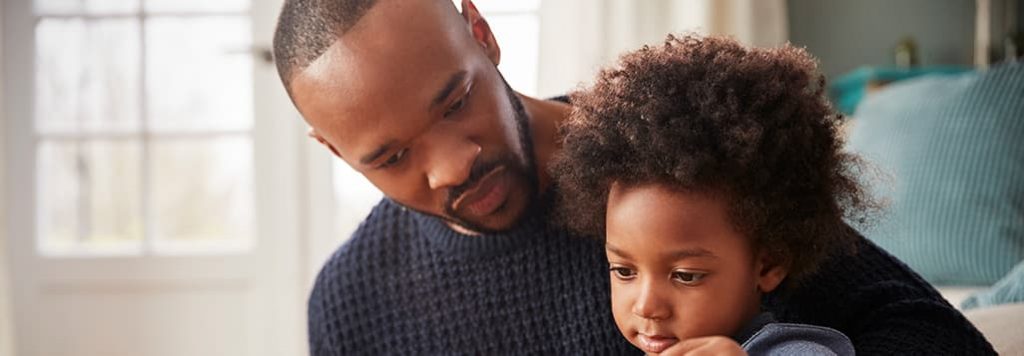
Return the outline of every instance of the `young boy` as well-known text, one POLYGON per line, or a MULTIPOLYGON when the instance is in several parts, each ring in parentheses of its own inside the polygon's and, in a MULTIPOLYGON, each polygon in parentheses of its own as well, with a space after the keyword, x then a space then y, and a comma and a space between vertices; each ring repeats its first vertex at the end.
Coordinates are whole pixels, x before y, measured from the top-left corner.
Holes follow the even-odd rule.
POLYGON ((669 37, 664 44, 624 55, 617 67, 603 70, 593 86, 570 96, 575 110, 563 127, 565 149, 552 168, 558 182, 564 221, 572 228, 588 234, 604 235, 610 272, 612 309, 616 324, 625 338, 648 354, 680 354, 695 348, 721 353, 778 354, 854 354, 850 339, 834 329, 810 325, 778 323, 760 309, 762 296, 770 292, 783 293, 831 254, 852 253, 852 231, 843 220, 864 221, 877 207, 853 175, 858 159, 843 152, 837 134, 842 118, 831 107, 824 94, 824 80, 805 51, 789 46, 777 49, 748 49, 727 38, 669 37))

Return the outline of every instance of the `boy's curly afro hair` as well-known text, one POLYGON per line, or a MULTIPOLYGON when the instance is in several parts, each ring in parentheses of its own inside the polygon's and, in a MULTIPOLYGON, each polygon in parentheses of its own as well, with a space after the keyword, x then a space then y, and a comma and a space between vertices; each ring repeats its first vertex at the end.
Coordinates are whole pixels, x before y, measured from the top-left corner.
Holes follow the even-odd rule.
POLYGON ((613 183, 632 186, 656 182, 683 191, 716 192, 727 199, 731 221, 740 232, 752 239, 753 247, 788 265, 791 280, 809 272, 828 254, 852 246, 854 232, 843 219, 863 222, 878 207, 857 180, 859 158, 841 151, 842 142, 838 135, 842 117, 832 108, 825 95, 824 77, 816 71, 816 62, 802 49, 789 46, 773 49, 749 49, 728 38, 687 36, 679 38, 670 35, 661 47, 646 47, 621 57, 618 66, 602 70, 593 86, 570 94, 574 110, 561 128, 564 148, 551 167, 560 192, 561 220, 573 229, 586 234, 603 236, 608 193, 613 183))

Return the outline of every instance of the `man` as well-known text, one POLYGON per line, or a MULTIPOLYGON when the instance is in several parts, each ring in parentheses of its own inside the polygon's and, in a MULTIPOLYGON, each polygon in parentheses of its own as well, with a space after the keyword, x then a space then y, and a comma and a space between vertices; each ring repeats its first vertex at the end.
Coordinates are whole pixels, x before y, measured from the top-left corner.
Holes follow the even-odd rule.
MULTIPOLYGON (((278 71, 292 100, 313 130, 309 134, 369 179, 387 196, 321 270, 309 302, 310 348, 314 355, 386 354, 630 354, 639 352, 619 337, 609 311, 607 266, 602 246, 590 239, 576 237, 550 224, 552 187, 546 166, 558 148, 557 126, 571 108, 566 102, 541 100, 514 93, 496 69, 501 52, 488 24, 469 0, 463 0, 460 14, 449 0, 286 0, 273 42, 278 71)), ((780 320, 829 326, 848 334, 860 353, 992 354, 986 340, 935 291, 903 265, 861 238, 858 256, 834 258, 793 294, 773 296, 764 303, 780 320)))

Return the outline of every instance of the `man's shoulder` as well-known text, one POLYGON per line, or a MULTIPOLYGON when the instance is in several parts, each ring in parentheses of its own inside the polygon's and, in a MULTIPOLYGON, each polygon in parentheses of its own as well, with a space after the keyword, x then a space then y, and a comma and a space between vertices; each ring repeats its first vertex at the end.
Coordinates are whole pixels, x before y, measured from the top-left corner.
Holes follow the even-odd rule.
POLYGON ((364 314, 380 310, 381 276, 385 276, 400 267, 402 256, 395 256, 407 250, 401 243, 412 240, 408 235, 414 233, 414 224, 411 220, 410 213, 385 197, 372 210, 356 230, 323 264, 317 276, 308 300, 308 323, 311 354, 345 354, 345 347, 351 346, 349 338, 359 334, 360 329, 367 328, 370 321, 364 314))
POLYGON ((323 264, 316 278, 309 302, 311 311, 319 307, 327 307, 348 301, 355 302, 366 302, 367 295, 380 285, 374 282, 379 277, 401 268, 414 243, 415 225, 410 212, 389 199, 383 198, 372 210, 347 241, 342 244, 323 264))
POLYGON ((856 342, 857 350, 865 353, 992 354, 991 346, 977 330, 930 285, 903 263, 858 233, 855 252, 851 253, 839 253, 826 260, 819 270, 802 281, 792 289, 781 293, 771 293, 766 300, 766 306, 782 321, 829 326, 847 334, 856 342))
POLYGON ((383 198, 371 211, 347 240, 341 245, 335 251, 324 264, 320 274, 337 271, 363 267, 367 263, 382 263, 386 261, 379 258, 383 255, 388 255, 405 251, 406 247, 400 245, 412 243, 411 235, 416 235, 415 224, 409 211, 387 198, 383 198), (377 258, 368 258, 373 255, 377 258))

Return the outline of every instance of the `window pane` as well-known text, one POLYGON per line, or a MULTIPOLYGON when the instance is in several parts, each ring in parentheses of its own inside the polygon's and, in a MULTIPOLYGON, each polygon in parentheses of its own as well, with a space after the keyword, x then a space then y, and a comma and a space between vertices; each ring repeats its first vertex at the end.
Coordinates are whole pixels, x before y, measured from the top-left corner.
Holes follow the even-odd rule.
POLYGON ((36 28, 36 77, 35 115, 37 126, 40 132, 113 131, 137 130, 139 120, 139 28, 137 20, 125 19, 85 20, 81 19, 41 19, 36 28))
POLYGON ((489 17, 489 22, 502 51, 502 60, 499 66, 503 76, 509 83, 512 88, 527 95, 534 95, 537 89, 539 34, 539 24, 536 15, 530 14, 522 15, 497 15, 489 17))
POLYGON ((139 9, 139 0, 35 0, 35 9, 37 14, 119 14, 135 12, 139 9))
POLYGON ((117 141, 95 140, 91 141, 44 141, 40 146, 38 158, 39 227, 40 245, 44 251, 61 253, 74 250, 83 251, 107 251, 139 246, 143 231, 140 197, 140 143, 130 140, 117 141))
POLYGON ((249 137, 221 137, 198 139, 157 139, 153 141, 150 168, 153 203, 152 215, 154 239, 159 253, 162 246, 187 245, 229 244, 242 245, 250 242, 253 230, 252 145, 249 137))
POLYGON ((38 208, 38 234, 40 241, 40 246, 46 249, 66 249, 74 246, 79 237, 79 215, 78 206, 80 188, 79 183, 79 173, 77 166, 78 151, 76 145, 48 143, 42 143, 38 153, 37 175, 38 208))
POLYGON ((214 1, 206 0, 145 0, 145 5, 146 11, 150 13, 169 12, 208 12, 212 11, 223 12, 242 12, 249 11, 251 0, 218 0, 214 1))
POLYGON ((356 228, 361 221, 367 216, 374 205, 379 202, 383 194, 361 174, 339 159, 335 159, 333 166, 333 183, 337 215, 336 228, 339 233, 338 237, 348 237, 356 228))
POLYGON ((36 0, 34 3, 35 12, 40 14, 51 13, 58 13, 62 14, 71 13, 80 13, 84 10, 83 2, 80 0, 36 0))
POLYGON ((248 50, 251 39, 249 20, 245 17, 182 18, 154 18, 146 24, 148 118, 150 127, 157 131, 168 130, 247 129, 252 123, 252 82, 253 60, 248 50))

